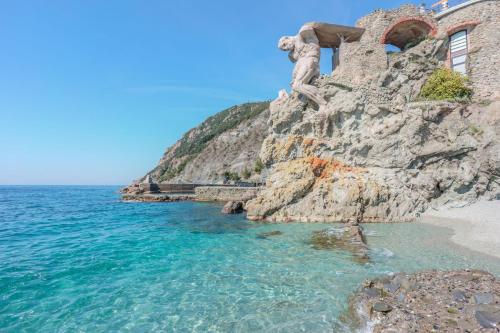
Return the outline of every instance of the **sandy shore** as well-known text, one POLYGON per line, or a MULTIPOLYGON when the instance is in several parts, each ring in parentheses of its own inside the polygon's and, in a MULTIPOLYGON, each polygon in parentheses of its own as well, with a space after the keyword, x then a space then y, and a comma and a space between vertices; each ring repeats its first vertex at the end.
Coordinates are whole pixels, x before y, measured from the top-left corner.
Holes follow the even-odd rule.
POLYGON ((460 245, 476 251, 500 258, 500 200, 494 201, 481 201, 466 207, 437 210, 431 210, 425 213, 419 220, 421 222, 449 228, 453 229, 454 234, 451 238, 452 241, 460 245))

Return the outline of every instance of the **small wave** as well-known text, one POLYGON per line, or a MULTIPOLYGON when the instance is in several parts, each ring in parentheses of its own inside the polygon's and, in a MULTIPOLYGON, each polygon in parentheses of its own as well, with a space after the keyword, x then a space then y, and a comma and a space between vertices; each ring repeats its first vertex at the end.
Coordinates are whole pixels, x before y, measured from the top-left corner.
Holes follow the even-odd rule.
POLYGON ((373 251, 375 255, 383 257, 388 258, 394 257, 395 255, 392 251, 386 248, 376 248, 378 249, 374 249, 373 251))
POLYGON ((373 333, 375 325, 377 325, 380 321, 377 319, 374 320, 370 319, 370 317, 368 313, 367 314, 361 305, 359 303, 356 309, 358 315, 362 321, 362 327, 356 332, 361 333, 373 333))
POLYGON ((368 231, 365 231, 363 232, 365 236, 369 236, 376 237, 380 235, 376 232, 377 231, 372 230, 368 231))

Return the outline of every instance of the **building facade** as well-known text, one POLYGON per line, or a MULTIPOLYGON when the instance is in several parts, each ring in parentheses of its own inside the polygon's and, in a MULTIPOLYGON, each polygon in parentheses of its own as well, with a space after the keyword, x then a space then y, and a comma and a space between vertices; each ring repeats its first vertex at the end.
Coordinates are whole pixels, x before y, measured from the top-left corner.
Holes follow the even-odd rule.
POLYGON ((448 51, 445 55, 439 55, 438 59, 443 65, 463 74, 469 78, 474 90, 474 97, 478 99, 500 96, 500 0, 470 0, 448 8, 438 13, 411 5, 406 5, 393 10, 378 10, 358 20, 355 27, 364 29, 364 33, 357 41, 341 44, 336 54, 336 68, 332 74, 340 79, 347 78, 354 84, 363 83, 377 78, 381 72, 387 70, 387 45, 392 45, 402 51, 408 51, 422 40, 426 38, 435 38, 443 41, 447 45, 448 51))

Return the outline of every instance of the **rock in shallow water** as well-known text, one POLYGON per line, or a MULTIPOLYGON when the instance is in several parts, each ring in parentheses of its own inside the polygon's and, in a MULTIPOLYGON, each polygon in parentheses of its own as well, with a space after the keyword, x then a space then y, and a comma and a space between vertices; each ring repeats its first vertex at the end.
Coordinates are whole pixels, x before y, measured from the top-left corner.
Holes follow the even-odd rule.
POLYGON ((315 249, 325 249, 329 250, 338 249, 347 251, 352 253, 356 261, 361 263, 365 263, 369 261, 368 250, 362 231, 361 227, 355 224, 351 224, 341 228, 332 228, 314 232, 311 239, 311 243, 315 249))
POLYGON ((244 210, 244 203, 240 201, 228 201, 224 206, 222 210, 222 213, 227 214, 238 214, 243 212, 244 210))
POLYGON ((264 232, 257 235, 257 238, 262 239, 266 239, 271 236, 278 236, 284 234, 280 231, 272 231, 268 232, 264 232))

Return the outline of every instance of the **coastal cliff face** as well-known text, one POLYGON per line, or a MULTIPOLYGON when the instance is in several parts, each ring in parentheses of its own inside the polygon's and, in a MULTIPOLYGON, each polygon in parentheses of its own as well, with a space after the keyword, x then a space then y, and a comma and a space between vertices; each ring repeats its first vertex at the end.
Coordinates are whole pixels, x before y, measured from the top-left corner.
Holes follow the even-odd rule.
MULTIPOLYGON (((480 103, 463 103, 443 101, 418 101, 421 88, 430 74, 444 63, 448 47, 446 38, 430 38, 403 52, 386 55, 376 36, 366 33, 364 44, 374 46, 374 50, 348 44, 351 50, 344 50, 345 63, 330 76, 322 76, 313 82, 328 103, 320 112, 317 106, 295 92, 289 95, 283 94, 271 103, 270 134, 264 141, 260 155, 263 162, 271 169, 266 186, 256 198, 247 203, 248 218, 252 220, 318 222, 392 222, 412 220, 422 212, 432 206, 465 204, 474 201, 479 197, 500 198, 500 149, 498 138, 500 131, 500 101, 494 98, 480 103), (369 62, 378 64, 361 70, 354 65, 362 53, 368 55, 369 62)), ((362 22, 376 21, 385 13, 377 12, 362 22)))
POLYGON ((232 107, 209 118, 197 127, 187 132, 183 137, 167 150, 155 168, 139 180, 140 182, 150 175, 155 182, 180 183, 218 183, 227 178, 227 174, 236 175, 241 178, 256 181, 261 181, 260 172, 254 171, 262 143, 267 134, 268 129, 267 122, 269 115, 269 102, 260 102, 258 103, 249 103, 232 107))

